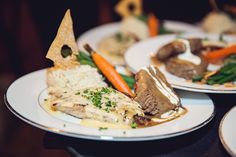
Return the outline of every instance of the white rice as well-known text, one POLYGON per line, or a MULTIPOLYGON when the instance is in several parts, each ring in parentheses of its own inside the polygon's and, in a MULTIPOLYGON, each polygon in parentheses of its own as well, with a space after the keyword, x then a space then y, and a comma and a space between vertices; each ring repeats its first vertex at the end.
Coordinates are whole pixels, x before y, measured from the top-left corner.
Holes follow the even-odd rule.
POLYGON ((55 70, 49 73, 48 74, 47 79, 50 93, 59 94, 74 92, 82 89, 94 87, 106 87, 107 85, 103 80, 102 75, 98 73, 97 69, 92 67, 88 65, 81 65, 71 69, 63 70, 61 69, 55 70))

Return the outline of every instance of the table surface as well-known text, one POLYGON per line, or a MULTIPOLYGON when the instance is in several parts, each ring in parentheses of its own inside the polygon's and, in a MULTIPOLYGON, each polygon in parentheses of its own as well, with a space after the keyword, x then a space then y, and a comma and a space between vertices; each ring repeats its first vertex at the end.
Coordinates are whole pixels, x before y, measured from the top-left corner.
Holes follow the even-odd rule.
POLYGON ((219 139, 218 130, 220 122, 223 116, 236 104, 235 100, 236 96, 235 94, 208 94, 214 102, 216 109, 216 115, 210 123, 203 127, 197 130, 187 134, 172 138, 151 141, 141 142, 106 142, 87 140, 75 138, 68 137, 47 132, 44 137, 44 144, 45 148, 52 149, 63 149, 67 150, 70 155, 75 157, 86 156, 146 156, 169 157, 187 156, 196 157, 228 157, 229 155, 225 150, 219 139))

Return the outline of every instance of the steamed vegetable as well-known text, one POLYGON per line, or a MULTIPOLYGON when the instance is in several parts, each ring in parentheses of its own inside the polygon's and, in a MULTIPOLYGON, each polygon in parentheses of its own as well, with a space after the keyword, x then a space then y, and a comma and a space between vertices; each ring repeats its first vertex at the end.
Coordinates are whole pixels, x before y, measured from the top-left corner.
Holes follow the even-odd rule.
POLYGON ((209 52, 205 55, 206 59, 209 61, 216 61, 224 58, 230 55, 235 54, 236 54, 236 45, 234 45, 221 49, 209 52))
POLYGON ((148 18, 148 22, 149 32, 150 36, 153 37, 158 35, 158 31, 160 29, 158 28, 159 26, 159 22, 157 18, 156 18, 154 14, 149 14, 148 18))
POLYGON ((232 82, 236 80, 236 63, 231 63, 227 64, 220 69, 217 73, 209 78, 208 77, 207 84, 211 85, 216 84, 223 84, 227 82, 232 82))
POLYGON ((91 55, 93 60, 96 65, 107 79, 108 79, 115 88, 121 92, 127 94, 132 97, 134 97, 135 96, 133 92, 131 90, 128 85, 121 76, 109 62, 100 55, 93 50, 92 49, 87 43, 84 47, 91 55))

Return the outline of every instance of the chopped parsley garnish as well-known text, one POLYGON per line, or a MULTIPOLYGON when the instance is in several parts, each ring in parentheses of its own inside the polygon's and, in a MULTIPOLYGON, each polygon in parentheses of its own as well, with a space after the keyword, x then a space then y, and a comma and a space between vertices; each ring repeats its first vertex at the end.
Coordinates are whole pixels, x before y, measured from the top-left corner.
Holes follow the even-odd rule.
POLYGON ((110 104, 112 104, 110 100, 109 100, 105 103, 107 107, 111 107, 112 105, 110 104))
POLYGON ((104 94, 110 94, 112 91, 110 89, 106 88, 103 87, 101 91, 103 95, 104 94))
POLYGON ((109 129, 106 127, 99 127, 99 131, 105 130, 109 129))
POLYGON ((130 127, 134 129, 137 128, 137 124, 134 122, 133 123, 132 122, 130 126, 132 126, 130 127))
POLYGON ((91 90, 87 89, 82 92, 82 97, 83 97, 91 101, 93 105, 101 109, 102 107, 104 111, 110 112, 110 109, 115 107, 117 103, 116 102, 112 102, 109 98, 110 97, 104 96, 110 94, 110 93, 115 92, 115 90, 108 88, 102 87, 104 88, 93 90, 91 90), (103 101, 101 100, 104 99, 103 101), (104 107, 103 105, 104 103, 104 107))
POLYGON ((88 93, 88 89, 84 90, 83 94, 84 93, 88 93))
POLYGON ((108 114, 110 112, 110 108, 107 107, 105 110, 108 114))
POLYGON ((117 102, 112 102, 112 106, 115 107, 117 104, 117 102))
POLYGON ((80 95, 80 92, 76 92, 78 93, 75 93, 75 95, 80 95))
POLYGON ((128 42, 130 40, 129 36, 125 35, 123 35, 123 34, 119 32, 115 34, 115 39, 119 42, 128 42))

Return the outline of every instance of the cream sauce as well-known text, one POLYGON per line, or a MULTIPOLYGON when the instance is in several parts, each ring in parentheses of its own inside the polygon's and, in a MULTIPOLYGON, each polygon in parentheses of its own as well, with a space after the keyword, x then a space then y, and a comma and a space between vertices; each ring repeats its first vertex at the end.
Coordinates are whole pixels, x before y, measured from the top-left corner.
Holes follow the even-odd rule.
MULTIPOLYGON (((155 82, 155 86, 167 97, 168 97, 171 103, 175 105, 178 105, 179 104, 179 100, 178 96, 174 93, 173 94, 172 89, 167 86, 165 82, 163 82, 160 78, 159 81, 156 77, 152 76, 152 75, 148 69, 147 68, 143 68, 143 71, 144 69, 155 82)), ((157 72, 154 66, 150 66, 150 67, 155 74, 157 74, 157 72)))
POLYGON ((178 58, 182 60, 185 60, 191 62, 196 65, 198 65, 202 62, 201 61, 200 57, 197 56, 192 53, 191 50, 190 44, 188 40, 182 39, 178 39, 178 41, 180 41, 184 43, 186 47, 186 51, 185 52, 178 55, 178 58))

